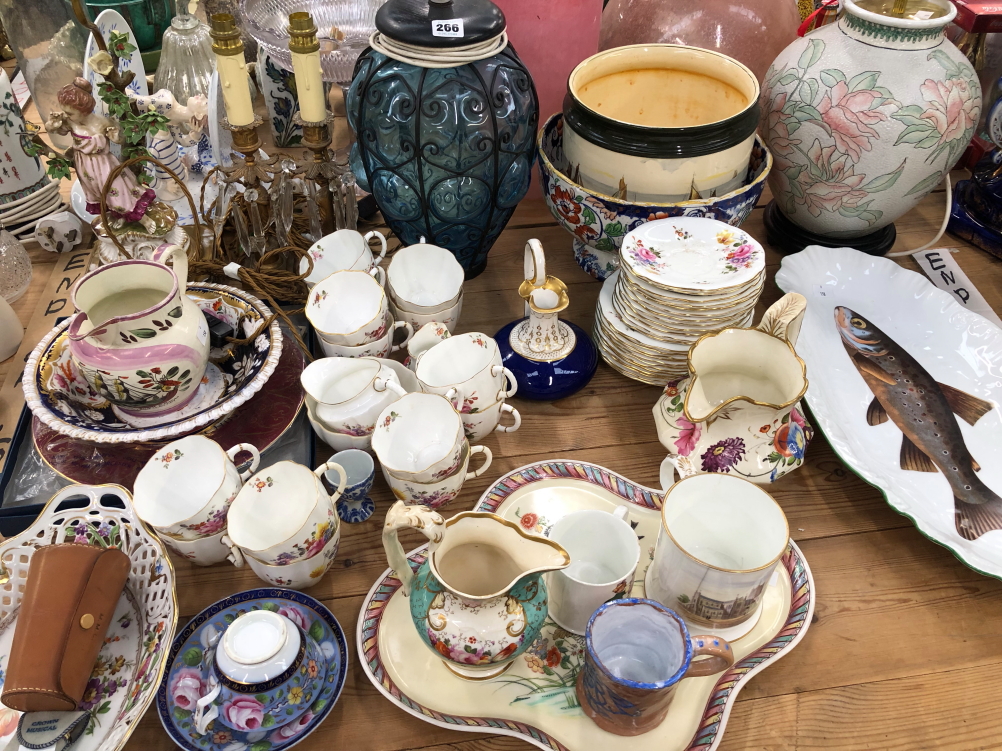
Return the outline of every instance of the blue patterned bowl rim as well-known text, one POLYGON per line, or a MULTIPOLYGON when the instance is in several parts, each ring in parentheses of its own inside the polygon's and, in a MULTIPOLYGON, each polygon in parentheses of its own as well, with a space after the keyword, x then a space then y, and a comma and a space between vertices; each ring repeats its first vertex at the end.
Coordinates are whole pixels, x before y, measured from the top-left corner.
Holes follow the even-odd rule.
MULTIPOLYGON (((277 318, 257 335, 266 337, 267 348, 259 351, 253 342, 241 346, 239 354, 253 353, 255 365, 231 392, 229 385, 218 400, 193 414, 171 420, 150 428, 116 427, 80 417, 79 412, 97 411, 114 420, 110 404, 100 409, 89 410, 81 406, 75 417, 62 410, 59 401, 46 392, 41 372, 42 358, 47 355, 64 333, 72 319, 68 318, 44 335, 26 361, 23 382, 25 401, 36 418, 53 430, 76 439, 101 443, 132 443, 157 442, 164 444, 219 420, 245 403, 260 390, 276 370, 283 350, 283 335, 277 318)), ((264 321, 271 317, 271 309, 254 295, 231 286, 206 282, 187 282, 187 292, 228 295, 255 312, 259 320, 264 321)), ((241 358, 228 359, 225 364, 231 367, 241 358)))
MULTIPOLYGON (((721 196, 670 203, 646 202, 625 200, 588 189, 577 183, 555 166, 548 152, 547 144, 551 140, 551 132, 557 129, 563 120, 563 113, 556 113, 549 118, 540 129, 537 139, 537 146, 541 170, 546 172, 573 186, 583 194, 594 197, 608 204, 620 207, 648 207, 652 209, 676 207, 690 207, 711 206, 736 198, 753 191, 761 191, 773 165, 773 157, 760 135, 756 133, 752 159, 759 153, 764 156, 754 177, 744 185, 728 193, 721 196)), ((559 137, 562 144, 562 133, 559 137)))
POLYGON ((168 735, 179 747, 193 751, 203 751, 202 747, 190 742, 188 738, 180 735, 170 718, 172 704, 169 697, 169 681, 173 665, 182 648, 191 636, 212 617, 233 606, 253 603, 262 600, 283 600, 306 607, 327 624, 337 645, 340 657, 340 665, 334 689, 326 705, 313 718, 308 730, 289 739, 288 744, 272 745, 270 751, 284 751, 302 741, 322 724, 338 700, 346 682, 349 660, 349 654, 343 629, 333 614, 323 603, 301 592, 283 588, 259 588, 238 593, 219 600, 198 613, 175 636, 165 662, 161 682, 156 695, 157 710, 163 727, 168 735))

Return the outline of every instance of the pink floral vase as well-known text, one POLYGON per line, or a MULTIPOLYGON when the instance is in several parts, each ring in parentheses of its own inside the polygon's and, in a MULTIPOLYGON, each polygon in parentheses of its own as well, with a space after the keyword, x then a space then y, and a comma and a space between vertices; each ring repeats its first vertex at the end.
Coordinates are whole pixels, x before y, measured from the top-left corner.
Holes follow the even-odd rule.
POLYGON ((981 111, 981 87, 972 65, 944 34, 957 11, 949 0, 927 0, 912 18, 896 18, 863 9, 853 0, 843 0, 839 20, 795 41, 782 52, 768 70, 763 85, 763 119, 760 129, 776 161, 768 182, 783 214, 804 230, 834 238, 856 238, 879 230, 905 213, 936 187, 959 159, 973 135, 981 111))

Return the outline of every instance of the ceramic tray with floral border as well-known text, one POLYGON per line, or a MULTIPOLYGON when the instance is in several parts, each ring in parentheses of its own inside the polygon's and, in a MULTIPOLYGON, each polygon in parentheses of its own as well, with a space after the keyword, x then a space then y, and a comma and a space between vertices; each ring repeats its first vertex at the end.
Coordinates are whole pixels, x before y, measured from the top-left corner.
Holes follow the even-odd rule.
POLYGON ((187 751, 284 751, 304 739, 324 721, 337 701, 346 681, 349 659, 345 635, 338 621, 322 603, 304 593, 282 588, 261 588, 238 593, 216 602, 194 617, 175 637, 167 661, 168 668, 157 694, 157 708, 163 728, 176 744, 187 751), (192 711, 197 700, 203 694, 219 638, 228 625, 241 615, 254 610, 268 610, 286 616, 317 642, 329 663, 322 689, 313 697, 298 688, 291 689, 288 698, 290 704, 310 702, 308 709, 296 720, 277 728, 256 697, 247 695, 220 710, 233 712, 231 720, 244 730, 234 730, 215 720, 204 734, 199 734, 193 727, 192 711))
POLYGON ((908 270, 889 259, 870 256, 849 248, 814 247, 784 258, 775 283, 786 292, 797 291, 808 299, 807 309, 796 349, 807 365, 810 382, 806 398, 815 422, 844 463, 864 480, 878 488, 895 510, 912 520, 923 535, 951 550, 964 563, 987 576, 1002 577, 1002 329, 959 303, 952 294, 936 288, 924 275, 908 270), (836 306, 853 311, 841 320, 856 329, 859 340, 872 339, 884 353, 904 365, 906 357, 918 363, 925 376, 910 365, 905 377, 921 390, 923 378, 940 384, 926 392, 926 410, 947 416, 959 433, 909 429, 916 440, 906 439, 897 424, 908 404, 882 395, 880 402, 859 368, 867 372, 869 381, 880 391, 883 361, 871 361, 861 354, 849 356, 836 321, 836 306), (983 504, 985 525, 960 534, 969 517, 958 512, 967 500, 983 504), (949 451, 957 463, 941 461, 949 451), (971 460, 981 466, 975 472, 971 460))
MULTIPOLYGON (((759 620, 749 634, 732 642, 738 660, 726 672, 703 678, 691 678, 680 684, 666 719, 658 728, 638 737, 616 736, 601 730, 583 714, 573 689, 584 658, 584 639, 564 631, 548 618, 538 639, 503 676, 490 681, 470 682, 453 675, 436 655, 423 644, 411 620, 407 601, 400 592, 400 581, 390 569, 379 578, 363 602, 357 630, 357 643, 364 671, 379 691, 398 707, 427 722, 451 729, 518 737, 541 748, 559 751, 710 751, 718 746, 736 696, 749 679, 795 647, 809 627, 815 604, 813 577, 800 549, 792 541, 768 587, 759 620)), ((642 554, 631 596, 644 596, 643 580, 652 556, 660 526, 660 491, 638 485, 596 464, 559 460, 533 463, 506 474, 483 495, 474 510, 496 513, 537 534, 545 534, 557 518, 582 508, 612 511, 621 504, 630 507, 629 519, 640 540, 642 554)), ((413 569, 425 560, 427 545, 408 555, 413 569)))
MULTIPOLYGON (((73 751, 117 751, 123 747, 157 693, 177 618, 174 571, 160 539, 137 518, 128 490, 118 485, 76 486, 66 487, 51 499, 34 523, 24 533, 0 543, 0 690, 6 669, 30 561, 36 549, 66 542, 107 548, 116 547, 128 555, 132 564, 124 592, 119 601, 79 708, 88 714, 86 730, 73 747, 73 751)), ((0 705, 0 748, 5 748, 14 735, 20 713, 0 705)))
MULTIPOLYGON (((111 404, 91 387, 78 371, 70 356, 66 329, 71 319, 67 319, 47 333, 28 357, 23 385, 27 404, 37 418, 53 430, 76 439, 100 443, 139 443, 153 441, 169 441, 217 421, 242 405, 261 389, 275 371, 282 353, 282 334, 277 319, 249 342, 210 350, 210 364, 200 389, 189 405, 174 414, 165 416, 162 422, 140 428, 123 422, 111 404)), ((270 309, 253 295, 233 287, 205 282, 188 282, 187 294, 199 307, 234 327, 240 337, 250 337, 271 314, 270 309)))

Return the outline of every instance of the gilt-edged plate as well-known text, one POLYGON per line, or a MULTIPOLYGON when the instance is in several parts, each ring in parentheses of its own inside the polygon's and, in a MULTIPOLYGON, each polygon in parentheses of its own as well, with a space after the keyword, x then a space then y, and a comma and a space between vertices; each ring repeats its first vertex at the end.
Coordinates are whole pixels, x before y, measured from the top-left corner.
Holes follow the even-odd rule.
MULTIPOLYGON (((67 319, 47 333, 28 357, 23 385, 26 402, 36 418, 53 430, 76 439, 100 443, 121 443, 164 442, 213 424, 245 403, 261 389, 275 371, 282 353, 282 335, 278 321, 273 321, 249 342, 211 349, 209 357, 209 366, 195 396, 183 409, 154 420, 139 418, 140 422, 126 423, 114 407, 83 378, 71 358, 66 330, 72 319, 67 319)), ((271 315, 270 309, 253 295, 229 286, 203 282, 188 282, 187 294, 199 307, 232 326, 238 337, 251 337, 271 315)))
MULTIPOLYGON (((345 635, 338 621, 322 603, 304 593, 282 588, 262 588, 242 592, 220 600, 196 615, 175 637, 167 660, 168 669, 156 695, 158 712, 162 725, 171 739, 185 751, 284 751, 302 741, 324 721, 337 701, 346 681, 349 659, 345 635), (205 734, 196 733, 191 710, 207 682, 220 636, 238 616, 256 610, 269 610, 286 616, 317 642, 328 661, 328 672, 318 696, 303 696, 296 700, 312 702, 308 710, 297 720, 277 728, 271 728, 259 702, 252 696, 242 697, 237 726, 242 722, 248 727, 243 731, 234 730, 215 720, 205 734)), ((224 706, 222 712, 230 711, 224 706)))
MULTIPOLYGON (((381 575, 363 602, 357 629, 357 644, 366 676, 391 703, 425 721, 448 729, 514 736, 543 749, 560 751, 711 751, 718 746, 738 692, 753 676, 789 652, 803 638, 811 622, 815 601, 813 577, 800 549, 792 541, 767 588, 761 615, 751 632, 732 643, 738 661, 721 674, 680 682, 664 723, 646 734, 626 738, 599 729, 581 710, 574 687, 584 659, 584 639, 564 631, 548 618, 537 640, 502 677, 477 683, 456 677, 421 640, 410 618, 408 602, 400 591, 400 581, 391 569, 381 575)), ((529 532, 543 535, 560 517, 582 508, 611 511, 624 504, 640 541, 642 554, 631 596, 644 597, 644 576, 650 563, 660 527, 660 491, 638 485, 596 464, 553 459, 525 466, 502 476, 480 499, 474 510, 499 514, 529 532)), ((408 554, 413 569, 426 559, 427 545, 408 554)))
POLYGON ((805 396, 818 425, 842 460, 858 475, 880 490, 895 510, 911 519, 922 534, 950 549, 965 564, 986 575, 1002 578, 1002 402, 1002 330, 983 317, 964 308, 952 295, 935 287, 926 278, 887 259, 870 256, 852 249, 810 248, 784 259, 775 281, 785 292, 799 292, 809 300, 796 350, 806 363, 810 386, 805 396))
MULTIPOLYGON (((72 751, 116 751, 122 749, 156 695, 177 617, 174 571, 161 540, 136 515, 129 492, 119 485, 77 486, 65 487, 51 499, 33 524, 24 533, 0 543, 0 686, 6 671, 31 557, 39 548, 62 543, 74 543, 106 548, 116 547, 129 556, 131 563, 129 575, 78 709, 87 713, 87 727, 72 751)), ((5 748, 14 735, 20 713, 0 705, 0 748, 5 748)))
POLYGON ((651 221, 641 225, 627 234, 620 249, 621 263, 632 274, 655 288, 690 295, 732 295, 757 284, 765 268, 765 253, 761 245, 745 232, 717 220, 700 217, 677 217, 651 221))

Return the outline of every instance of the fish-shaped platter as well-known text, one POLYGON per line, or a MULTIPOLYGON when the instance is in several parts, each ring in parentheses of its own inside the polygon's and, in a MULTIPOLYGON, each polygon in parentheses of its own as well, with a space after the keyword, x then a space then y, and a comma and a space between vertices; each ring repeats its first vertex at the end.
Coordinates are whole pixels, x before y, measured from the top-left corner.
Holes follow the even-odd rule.
POLYGON ((781 290, 800 292, 809 302, 796 351, 807 363, 810 384, 806 399, 819 427, 844 462, 858 475, 881 490, 893 508, 912 520, 922 534, 950 549, 963 562, 984 574, 1002 578, 1002 329, 965 308, 948 293, 936 288, 923 276, 890 261, 853 250, 812 247, 784 259, 776 280, 781 290))

